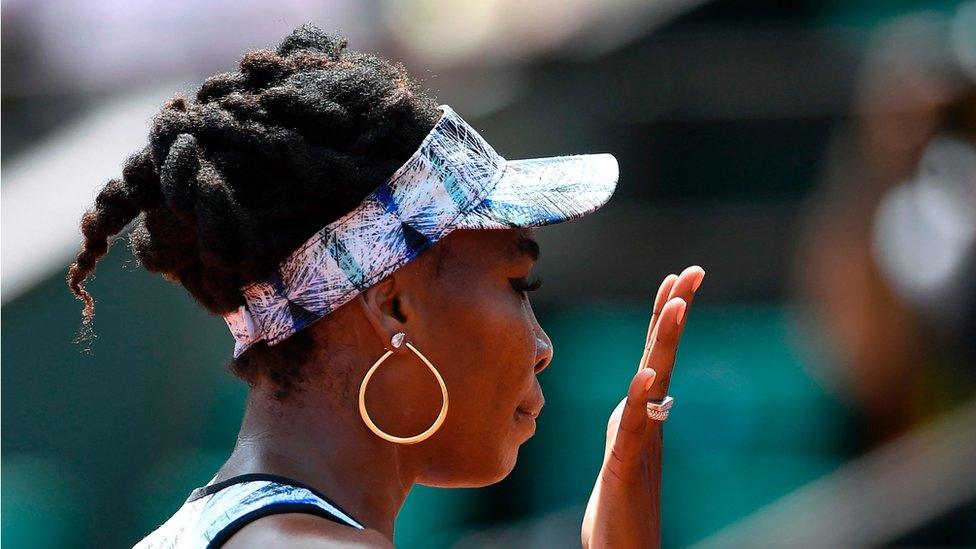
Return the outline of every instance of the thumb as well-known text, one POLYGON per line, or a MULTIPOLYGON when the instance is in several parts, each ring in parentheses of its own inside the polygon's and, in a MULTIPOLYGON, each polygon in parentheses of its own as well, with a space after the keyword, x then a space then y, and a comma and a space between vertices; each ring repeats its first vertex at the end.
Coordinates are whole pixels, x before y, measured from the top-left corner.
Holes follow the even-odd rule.
POLYGON ((611 459, 626 467, 636 462, 644 444, 643 436, 647 426, 647 395, 656 378, 656 371, 651 368, 644 368, 635 374, 631 382, 621 415, 619 424, 611 452, 611 459))

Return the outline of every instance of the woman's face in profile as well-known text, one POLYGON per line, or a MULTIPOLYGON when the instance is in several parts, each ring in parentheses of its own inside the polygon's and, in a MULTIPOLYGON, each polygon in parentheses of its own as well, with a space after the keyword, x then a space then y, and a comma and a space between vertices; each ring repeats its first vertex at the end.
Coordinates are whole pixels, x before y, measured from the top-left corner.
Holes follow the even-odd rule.
MULTIPOLYGON (((432 438, 406 450, 422 452, 429 461, 421 483, 438 486, 482 486, 502 480, 514 467, 518 448, 535 432, 535 417, 545 401, 536 376, 552 359, 552 343, 535 318, 525 286, 534 280, 532 269, 539 251, 531 229, 503 230, 456 230, 436 245, 441 248, 423 258, 428 264, 404 270, 402 310, 408 337, 442 374, 449 391, 449 409, 445 422, 432 438)), ((410 367, 409 385, 395 399, 413 403, 401 409, 406 417, 389 419, 410 434, 421 432, 429 426, 440 409, 441 395, 437 383, 416 357, 411 357, 417 368, 410 367)))

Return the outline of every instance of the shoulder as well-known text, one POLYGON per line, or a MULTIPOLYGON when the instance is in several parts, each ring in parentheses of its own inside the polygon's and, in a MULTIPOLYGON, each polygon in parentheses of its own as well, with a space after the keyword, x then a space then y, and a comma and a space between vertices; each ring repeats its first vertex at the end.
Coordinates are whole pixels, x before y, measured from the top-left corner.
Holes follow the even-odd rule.
POLYGON ((302 513, 283 513, 263 517, 248 524, 229 538, 223 547, 227 549, 235 549, 284 546, 302 548, 356 547, 361 548, 390 548, 394 547, 386 537, 376 530, 352 528, 315 515, 302 513))

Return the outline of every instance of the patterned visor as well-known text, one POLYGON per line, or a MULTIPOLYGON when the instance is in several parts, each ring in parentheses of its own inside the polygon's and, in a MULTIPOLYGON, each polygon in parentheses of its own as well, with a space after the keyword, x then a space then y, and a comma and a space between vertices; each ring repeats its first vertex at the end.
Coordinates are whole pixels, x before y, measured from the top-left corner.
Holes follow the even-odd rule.
POLYGON ((234 359, 260 339, 274 345, 351 300, 357 294, 385 278, 456 229, 500 229, 549 225, 579 218, 603 206, 613 194, 618 177, 617 160, 610 154, 592 154, 506 161, 448 105, 440 105, 443 115, 415 152, 386 182, 377 188, 353 210, 317 232, 280 264, 276 272, 264 280, 241 288, 247 304, 223 316, 235 338, 234 359))

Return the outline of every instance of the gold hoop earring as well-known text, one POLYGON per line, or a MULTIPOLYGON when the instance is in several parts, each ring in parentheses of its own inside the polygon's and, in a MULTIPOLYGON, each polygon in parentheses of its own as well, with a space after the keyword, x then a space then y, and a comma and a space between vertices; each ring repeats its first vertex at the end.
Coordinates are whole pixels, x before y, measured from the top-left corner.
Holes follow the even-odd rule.
POLYGON ((434 434, 441 426, 446 418, 448 407, 448 394, 445 382, 437 370, 423 354, 410 343, 404 341, 405 334, 401 332, 393 336, 391 342, 394 348, 398 348, 404 343, 415 354, 421 359, 434 375, 440 385, 443 401, 441 410, 437 418, 429 428, 420 434, 409 437, 400 437, 388 434, 380 429, 371 419, 366 409, 365 400, 365 395, 367 384, 377 369, 395 351, 389 350, 373 364, 362 381, 359 393, 359 407, 362 418, 366 425, 378 436, 388 441, 403 444, 414 444, 425 440, 434 434))

